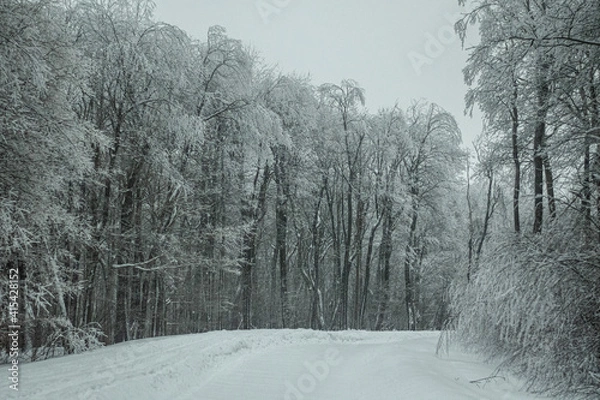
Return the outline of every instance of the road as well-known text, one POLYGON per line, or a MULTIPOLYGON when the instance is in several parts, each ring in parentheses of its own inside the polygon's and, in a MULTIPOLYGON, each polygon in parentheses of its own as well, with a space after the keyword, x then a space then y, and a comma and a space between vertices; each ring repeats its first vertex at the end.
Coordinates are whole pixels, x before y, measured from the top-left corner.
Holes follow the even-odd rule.
POLYGON ((0 388, 0 399, 63 400, 350 400, 424 399, 497 400, 502 399, 527 400, 539 398, 519 391, 521 383, 512 376, 493 377, 494 367, 477 360, 476 356, 454 349, 448 355, 437 356, 435 351, 439 336, 437 332, 322 332, 306 330, 254 330, 250 331, 224 331, 140 340, 115 345, 86 353, 20 365, 19 392, 8 389, 8 378, 0 388))

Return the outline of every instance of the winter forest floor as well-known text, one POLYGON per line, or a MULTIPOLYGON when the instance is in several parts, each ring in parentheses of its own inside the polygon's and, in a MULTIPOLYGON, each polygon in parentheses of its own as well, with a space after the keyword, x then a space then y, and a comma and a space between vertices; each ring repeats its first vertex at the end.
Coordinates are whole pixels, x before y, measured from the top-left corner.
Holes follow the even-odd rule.
POLYGON ((86 353, 22 365, 18 392, 9 389, 5 381, 0 390, 0 399, 81 400, 109 399, 148 400, 156 399, 191 400, 270 400, 367 399, 371 400, 400 399, 541 399, 520 390, 522 384, 517 378, 506 376, 492 378, 494 366, 480 361, 472 355, 451 348, 449 354, 435 356, 439 332, 374 332, 352 331, 330 333, 305 330, 254 330, 250 331, 224 331, 201 334, 165 337, 127 342, 86 353))

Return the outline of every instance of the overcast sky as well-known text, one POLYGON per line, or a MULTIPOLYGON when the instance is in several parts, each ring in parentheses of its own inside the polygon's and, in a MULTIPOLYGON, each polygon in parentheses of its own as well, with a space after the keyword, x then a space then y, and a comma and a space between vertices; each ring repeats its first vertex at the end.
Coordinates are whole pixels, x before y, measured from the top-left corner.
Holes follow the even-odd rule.
POLYGON ((437 103, 455 116, 463 133, 463 140, 467 145, 481 130, 480 116, 476 116, 472 119, 464 115, 464 96, 467 89, 463 82, 462 70, 467 56, 457 37, 452 35, 452 22, 462 10, 457 0, 373 0, 327 0, 156 0, 155 16, 159 20, 179 26, 195 38, 204 39, 209 26, 220 25, 226 28, 229 36, 251 45, 261 54, 266 64, 277 64, 283 72, 311 73, 313 84, 338 83, 343 79, 355 79, 366 91, 367 108, 373 113, 382 107, 391 107, 397 102, 404 108, 414 99, 425 99, 437 103))

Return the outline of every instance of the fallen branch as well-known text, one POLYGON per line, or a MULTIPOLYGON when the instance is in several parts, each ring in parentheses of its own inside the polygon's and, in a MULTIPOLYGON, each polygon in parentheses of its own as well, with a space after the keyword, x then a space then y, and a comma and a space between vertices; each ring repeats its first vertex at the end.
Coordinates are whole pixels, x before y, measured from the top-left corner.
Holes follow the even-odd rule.
POLYGON ((488 383, 495 379, 501 379, 505 381, 507 381, 507 379, 505 377, 497 375, 492 375, 494 376, 490 376, 474 380, 469 381, 469 383, 471 383, 475 384, 479 386, 479 384, 483 384, 483 386, 488 383))

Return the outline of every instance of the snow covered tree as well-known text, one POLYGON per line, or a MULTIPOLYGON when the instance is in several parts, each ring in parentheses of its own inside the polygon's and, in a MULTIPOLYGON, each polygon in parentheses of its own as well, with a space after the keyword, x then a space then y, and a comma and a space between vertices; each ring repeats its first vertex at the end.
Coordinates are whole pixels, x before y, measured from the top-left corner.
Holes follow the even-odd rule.
MULTIPOLYGON (((37 358, 36 349, 51 349, 62 346, 68 353, 99 345, 97 328, 69 318, 72 300, 81 290, 79 268, 81 252, 91 244, 90 229, 85 218, 81 218, 82 200, 77 188, 91 175, 90 147, 99 137, 91 126, 79 120, 73 110, 78 89, 85 86, 86 70, 78 62, 80 55, 71 45, 73 37, 67 27, 68 16, 56 1, 5 1, 0 6, 0 107, 2 114, 0 125, 2 164, 0 175, 1 252, 2 276, 2 298, 6 293, 9 268, 17 268, 21 279, 19 321, 23 328, 24 349, 33 351, 32 358, 37 358)), ((2 308, 2 325, 7 317, 5 301, 2 308)))
MULTIPOLYGON (((343 233, 343 260, 340 271, 339 292, 339 326, 344 329, 348 327, 349 307, 349 280, 352 267, 353 225, 355 221, 360 221, 362 217, 354 212, 355 197, 359 196, 357 181, 363 153, 363 143, 365 136, 364 128, 359 123, 357 106, 365 104, 364 90, 355 82, 351 80, 343 80, 340 85, 332 84, 321 85, 319 89, 325 103, 336 111, 341 124, 341 140, 343 144, 344 158, 338 170, 346 182, 346 193, 341 195, 345 201, 345 211, 346 221, 340 221, 343 233)), ((361 212, 361 207, 357 207, 357 213, 361 212)))
POLYGON ((489 250, 481 254, 479 268, 468 286, 455 290, 454 311, 457 315, 458 333, 487 353, 506 358, 506 364, 527 376, 532 387, 562 396, 597 396, 598 316, 589 310, 597 308, 598 295, 588 284, 597 280, 597 268, 592 266, 597 249, 599 211, 592 206, 598 203, 595 160, 598 141, 598 109, 596 95, 598 87, 598 4, 584 1, 549 0, 538 2, 515 0, 504 2, 483 0, 470 2, 471 10, 458 25, 459 32, 466 34, 470 21, 479 23, 481 42, 473 48, 465 74, 466 80, 472 87, 468 96, 469 105, 478 104, 484 112, 488 124, 486 154, 496 153, 494 170, 501 173, 504 166, 514 165, 513 205, 514 231, 522 233, 516 236, 499 229, 492 232, 495 241, 488 241, 489 250), (533 203, 528 208, 533 234, 524 234, 519 228, 519 198, 531 192, 533 203), (520 168, 531 175, 523 181, 531 184, 529 189, 521 185, 520 168))

